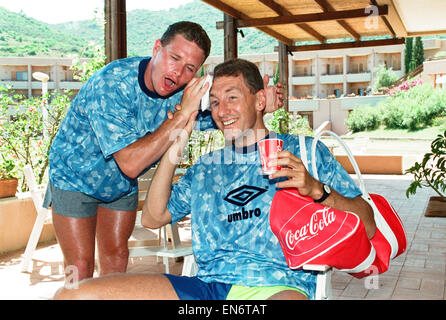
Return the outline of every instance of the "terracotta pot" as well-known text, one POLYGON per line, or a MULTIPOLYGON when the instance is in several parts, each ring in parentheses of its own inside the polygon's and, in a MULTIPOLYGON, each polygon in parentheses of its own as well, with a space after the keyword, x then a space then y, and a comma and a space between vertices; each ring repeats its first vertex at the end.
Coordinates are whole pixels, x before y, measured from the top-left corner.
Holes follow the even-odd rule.
POLYGON ((13 197, 15 196, 18 184, 18 179, 14 178, 13 179, 1 180, 0 181, 0 198, 13 197))
POLYGON ((430 198, 425 212, 425 216, 430 217, 446 217, 446 201, 443 201, 441 197, 435 196, 430 198))

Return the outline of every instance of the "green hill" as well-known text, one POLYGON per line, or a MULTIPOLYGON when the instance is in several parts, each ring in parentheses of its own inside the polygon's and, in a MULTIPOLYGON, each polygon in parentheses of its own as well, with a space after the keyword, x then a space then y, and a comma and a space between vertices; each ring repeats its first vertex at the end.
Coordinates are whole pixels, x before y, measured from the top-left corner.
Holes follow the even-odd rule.
POLYGON ((58 57, 72 55, 81 55, 87 46, 86 40, 69 34, 63 33, 51 28, 50 25, 40 22, 34 19, 21 14, 17 14, 0 7, 0 56, 56 56, 58 57))
MULTIPOLYGON (((92 53, 87 45, 92 41, 103 46, 103 28, 96 21, 79 21, 60 24, 47 24, 21 14, 17 14, 0 7, 0 56, 45 56, 64 57, 74 55, 80 55, 86 57, 90 57, 92 53)), ((216 30, 216 21, 223 21, 223 13, 216 9, 200 1, 196 0, 193 2, 174 9, 158 11, 136 10, 127 12, 127 38, 128 56, 151 55, 154 42, 162 35, 168 25, 177 21, 184 20, 194 21, 202 25, 207 32, 212 42, 211 55, 223 55, 223 30, 216 30)), ((244 39, 239 34, 239 54, 273 52, 276 40, 254 29, 243 29, 244 39)))

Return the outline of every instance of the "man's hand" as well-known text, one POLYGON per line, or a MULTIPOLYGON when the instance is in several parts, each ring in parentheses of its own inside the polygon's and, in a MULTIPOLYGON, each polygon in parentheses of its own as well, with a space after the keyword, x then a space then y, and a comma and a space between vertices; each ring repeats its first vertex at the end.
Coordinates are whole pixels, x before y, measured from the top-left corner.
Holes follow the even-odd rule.
MULTIPOLYGON (((174 114, 173 112, 169 110, 167 114, 168 119, 172 119, 174 118, 174 114)), ((180 104, 176 104, 178 105, 175 105, 175 112, 178 111, 182 110, 181 109, 181 105, 180 104)))
POLYGON ((322 183, 312 177, 307 170, 300 158, 288 151, 282 151, 276 154, 270 155, 272 164, 281 166, 281 170, 274 173, 269 178, 273 179, 281 177, 286 177, 289 179, 287 180, 276 183, 277 188, 297 188, 299 192, 302 196, 308 196, 318 200, 322 195, 322 183))
POLYGON ((264 113, 271 113, 275 111, 283 106, 284 96, 284 91, 282 85, 283 84, 279 82, 276 86, 268 86, 269 80, 269 76, 265 74, 263 80, 266 97, 266 107, 264 111, 264 113))
POLYGON ((205 83, 206 76, 199 78, 193 78, 188 84, 185 88, 184 91, 181 102, 181 108, 178 112, 184 113, 186 117, 189 118, 191 114, 199 109, 200 103, 201 98, 203 97, 210 85, 209 83, 205 83))

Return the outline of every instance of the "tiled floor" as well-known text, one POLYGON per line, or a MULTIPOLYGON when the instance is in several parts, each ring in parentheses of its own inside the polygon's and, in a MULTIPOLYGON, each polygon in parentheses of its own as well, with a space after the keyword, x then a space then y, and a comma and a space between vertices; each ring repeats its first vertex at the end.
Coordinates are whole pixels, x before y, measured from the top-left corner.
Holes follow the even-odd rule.
POLYGON ((425 217, 424 213, 429 197, 435 195, 430 189, 419 189, 416 195, 406 198, 405 191, 410 183, 409 177, 397 176, 366 176, 365 183, 369 192, 382 194, 394 207, 399 214, 406 229, 408 245, 404 253, 391 262, 389 270, 372 281, 371 279, 357 279, 338 271, 334 272, 332 277, 333 299, 339 299, 430 299, 446 299, 445 285, 446 277, 446 217, 425 217))
MULTIPOLYGON (((428 189, 420 189, 416 195, 406 199, 405 191, 410 182, 409 176, 387 176, 365 175, 365 180, 368 191, 385 196, 398 212, 405 226, 408 239, 407 251, 392 262, 388 271, 376 279, 357 279, 347 274, 337 271, 333 272, 332 280, 333 296, 334 300, 347 299, 404 299, 445 299, 446 263, 446 218, 428 218, 423 215, 428 200, 434 193, 428 189)), ((20 272, 20 267, 23 251, 0 256, 0 299, 49 299, 59 287, 63 286, 63 276, 62 257, 58 244, 47 244, 36 251, 34 258, 34 271, 30 274, 20 272)), ((130 259, 128 272, 164 272, 164 265, 152 257, 130 259)), ((180 230, 180 236, 188 241, 190 232, 186 222, 180 230)), ((171 269, 172 273, 180 274, 182 263, 176 263, 172 260, 173 265, 171 269)))

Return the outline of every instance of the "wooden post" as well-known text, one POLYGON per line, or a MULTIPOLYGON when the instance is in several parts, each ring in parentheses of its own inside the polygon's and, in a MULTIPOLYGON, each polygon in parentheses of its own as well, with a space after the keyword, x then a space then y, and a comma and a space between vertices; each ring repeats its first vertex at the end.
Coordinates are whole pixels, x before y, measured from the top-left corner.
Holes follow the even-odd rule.
POLYGON ((127 55, 127 46, 126 42, 127 37, 126 30, 126 0, 104 0, 105 22, 105 46, 106 64, 116 59, 125 58, 127 55))
POLYGON ((288 107, 289 87, 289 80, 288 82, 289 76, 288 49, 287 45, 281 42, 279 42, 279 78, 281 83, 282 83, 284 91, 284 108, 287 112, 289 111, 288 107))
POLYGON ((237 58, 238 54, 237 33, 236 23, 234 18, 224 13, 224 61, 232 59, 237 58))

